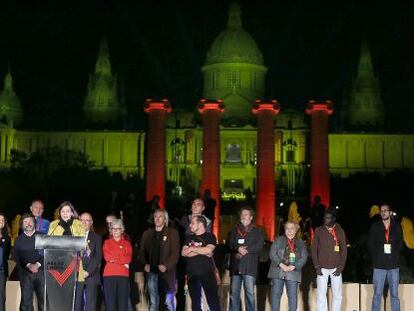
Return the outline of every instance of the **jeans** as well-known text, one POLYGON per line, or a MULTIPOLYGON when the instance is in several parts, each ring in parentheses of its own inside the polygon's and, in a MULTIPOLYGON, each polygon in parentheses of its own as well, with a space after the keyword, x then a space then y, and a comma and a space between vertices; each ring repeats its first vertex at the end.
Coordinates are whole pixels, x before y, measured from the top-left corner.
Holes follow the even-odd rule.
POLYGON ((32 273, 26 270, 22 270, 20 273, 20 284, 21 292, 20 311, 34 311, 33 302, 33 293, 36 292, 37 299, 38 303, 38 311, 44 311, 44 285, 45 287, 44 271, 40 270, 36 273, 32 273))
POLYGON ((374 267, 373 278, 374 290, 374 294, 372 302, 372 306, 371 311, 381 311, 381 303, 383 294, 385 279, 387 279, 390 291, 391 299, 391 311, 400 311, 400 301, 398 296, 399 276, 399 268, 387 270, 383 269, 375 269, 374 267))
POLYGON ((321 269, 323 276, 317 275, 317 311, 328 311, 327 304, 327 285, 330 276, 331 281, 332 295, 333 295, 332 306, 331 311, 340 311, 341 307, 342 297, 342 273, 338 276, 334 276, 333 274, 337 269, 325 269, 323 268, 321 269))
POLYGON ((256 281, 255 277, 248 275, 233 275, 231 278, 230 306, 231 311, 240 311, 240 295, 242 283, 243 283, 244 289, 245 299, 246 311, 251 311, 255 310, 255 294, 254 290, 255 286, 255 281, 256 281))
POLYGON ((215 276, 213 271, 202 275, 193 276, 189 276, 188 281, 188 285, 189 293, 191 298, 192 306, 192 311, 202 311, 201 304, 201 297, 202 295, 201 288, 203 288, 210 311, 220 311, 220 306, 218 294, 218 290, 215 276))
POLYGON ((149 305, 150 303, 149 310, 152 311, 159 311, 160 296, 162 297, 164 305, 166 310, 171 311, 175 311, 174 302, 174 291, 169 289, 165 290, 166 287, 159 283, 166 281, 161 279, 157 273, 149 272, 147 275, 147 285, 149 297, 149 305))
POLYGON ((0 311, 5 311, 5 307, 6 293, 6 277, 4 269, 1 269, 0 272, 0 311))
POLYGON ((297 281, 293 281, 275 278, 271 282, 271 300, 272 304, 271 311, 280 311, 280 302, 283 291, 284 284, 286 286, 287 293, 288 299, 289 311, 297 311, 297 293, 298 283, 297 281))

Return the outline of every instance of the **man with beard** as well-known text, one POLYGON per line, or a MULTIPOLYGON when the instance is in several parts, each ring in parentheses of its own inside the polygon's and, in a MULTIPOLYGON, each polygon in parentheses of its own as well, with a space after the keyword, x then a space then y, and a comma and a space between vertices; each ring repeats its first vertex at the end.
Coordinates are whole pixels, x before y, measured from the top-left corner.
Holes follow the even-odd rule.
POLYGON ((372 301, 372 311, 377 311, 381 310, 381 304, 385 280, 386 278, 389 285, 391 300, 391 311, 400 311, 400 302, 398 294, 399 278, 399 254, 403 246, 403 234, 401 224, 391 217, 391 209, 386 203, 380 207, 380 214, 381 218, 372 224, 370 230, 368 243, 368 247, 373 261, 373 275, 374 293, 372 301))
POLYGON ((13 258, 16 263, 19 270, 19 275, 21 291, 20 311, 33 310, 33 292, 36 292, 38 304, 38 310, 43 311, 44 305, 44 291, 45 283, 43 269, 43 256, 40 250, 35 250, 35 237, 37 233, 35 231, 35 218, 30 214, 24 214, 21 218, 21 226, 23 231, 15 241, 13 252, 13 258))

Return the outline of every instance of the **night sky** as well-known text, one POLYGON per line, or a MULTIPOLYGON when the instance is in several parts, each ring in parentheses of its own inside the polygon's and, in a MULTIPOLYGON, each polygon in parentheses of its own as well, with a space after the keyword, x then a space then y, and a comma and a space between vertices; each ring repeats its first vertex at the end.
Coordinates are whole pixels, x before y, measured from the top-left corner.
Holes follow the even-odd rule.
MULTIPOLYGON (((32 1, 1 1, 0 8, 0 76, 4 77, 9 64, 13 73, 15 89, 22 101, 25 111, 26 127, 47 129, 82 128, 82 106, 87 86, 88 74, 93 70, 100 40, 104 37, 108 39, 113 71, 117 74, 127 105, 129 121, 123 125, 128 129, 145 129, 142 107, 144 99, 150 97, 169 97, 174 107, 193 109, 201 95, 202 78, 201 69, 207 52, 213 41, 226 26, 228 1, 103 1, 32 1)), ((357 65, 361 39, 365 35, 371 48, 375 68, 379 74, 386 113, 385 131, 400 132, 414 132, 414 96, 414 5, 407 1, 389 1, 385 2, 353 0, 341 1, 241 1, 243 26, 253 36, 264 55, 265 65, 269 68, 266 91, 268 97, 278 99, 283 107, 303 108, 309 98, 332 98, 337 105, 336 124, 340 126, 344 96, 349 88, 352 75, 357 65)))

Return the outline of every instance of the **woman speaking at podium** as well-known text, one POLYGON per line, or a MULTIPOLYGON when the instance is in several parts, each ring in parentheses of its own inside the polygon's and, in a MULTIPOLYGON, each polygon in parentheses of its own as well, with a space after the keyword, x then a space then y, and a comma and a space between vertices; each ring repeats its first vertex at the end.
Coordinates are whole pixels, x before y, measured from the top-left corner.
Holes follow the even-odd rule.
MULTIPOLYGON (((48 235, 56 236, 69 235, 79 237, 83 237, 85 234, 81 221, 77 219, 79 216, 71 202, 65 201, 58 208, 59 214, 59 218, 55 220, 50 224, 49 229, 48 235)), ((82 296, 84 284, 84 272, 82 262, 80 257, 78 266, 79 268, 77 281, 76 285, 75 300, 75 306, 74 310, 81 310, 82 306, 82 296)))

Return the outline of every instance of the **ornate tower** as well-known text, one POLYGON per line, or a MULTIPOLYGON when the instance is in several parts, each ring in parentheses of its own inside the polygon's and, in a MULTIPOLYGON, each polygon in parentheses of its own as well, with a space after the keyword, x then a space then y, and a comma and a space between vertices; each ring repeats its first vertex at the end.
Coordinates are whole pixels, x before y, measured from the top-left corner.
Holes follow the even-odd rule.
POLYGON ((383 104, 381 100, 379 80, 374 71, 371 56, 367 42, 364 40, 362 44, 357 73, 353 80, 351 94, 350 93, 349 112, 349 124, 353 127, 359 127, 381 125, 383 124, 383 117, 384 113, 383 108, 383 104))
POLYGON ((116 76, 112 74, 110 61, 110 57, 107 43, 105 39, 103 39, 100 45, 98 57, 95 67, 95 73, 89 76, 88 93, 85 99, 83 110, 84 110, 85 119, 89 121, 102 123, 115 121, 119 120, 122 111, 117 96, 117 80, 116 76))
POLYGON ((5 77, 3 90, 0 93, 0 120, 5 119, 6 123, 10 124, 19 125, 23 122, 23 111, 21 103, 18 97, 13 89, 13 81, 11 73, 9 68, 9 70, 5 77))
POLYGON ((226 106, 226 111, 223 115, 223 123, 229 125, 240 125, 246 123, 251 117, 251 106, 255 99, 263 97, 265 86, 265 77, 267 70, 263 62, 263 57, 254 40, 243 28, 241 18, 241 13, 240 6, 236 3, 231 3, 229 10, 229 15, 226 29, 217 37, 207 54, 206 62, 202 69, 204 78, 203 97, 210 99, 220 99, 224 101, 226 106))

